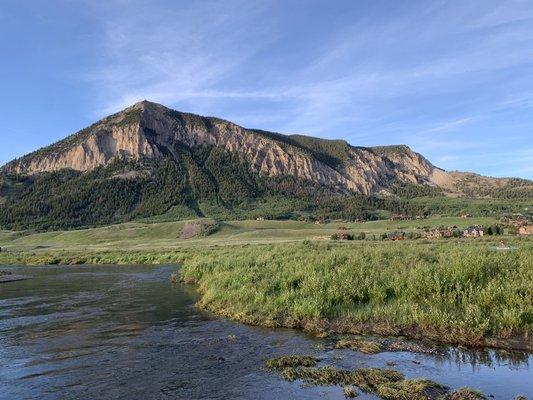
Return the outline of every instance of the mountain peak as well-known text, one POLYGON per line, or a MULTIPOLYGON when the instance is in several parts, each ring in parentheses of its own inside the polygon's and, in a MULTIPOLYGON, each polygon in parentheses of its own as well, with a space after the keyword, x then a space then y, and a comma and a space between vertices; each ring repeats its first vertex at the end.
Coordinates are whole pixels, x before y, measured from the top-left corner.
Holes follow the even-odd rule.
POLYGON ((158 103, 152 102, 145 99, 140 101, 139 101, 128 107, 125 109, 132 108, 144 108, 156 106, 159 107, 164 107, 164 106, 158 103))
POLYGON ((155 111, 160 110, 158 111, 171 110, 164 106, 164 105, 146 100, 142 100, 142 101, 137 102, 130 106, 117 113, 118 114, 127 113, 133 110, 148 111, 148 112, 153 111, 155 111))
POLYGON ((455 190, 456 177, 433 166, 428 160, 405 145, 367 147, 356 147, 343 140, 322 139, 301 135, 288 135, 244 128, 225 120, 176 111, 154 102, 143 100, 84 129, 56 143, 8 163, 0 171, 12 174, 31 175, 68 169, 84 172, 109 165, 116 159, 127 159, 134 163, 146 160, 160 160, 170 158, 173 163, 180 164, 184 154, 192 155, 209 153, 213 149, 235 155, 251 171, 267 177, 292 176, 301 180, 336 188, 341 191, 350 191, 366 194, 379 193, 398 183, 426 184, 443 187, 451 192, 455 190))

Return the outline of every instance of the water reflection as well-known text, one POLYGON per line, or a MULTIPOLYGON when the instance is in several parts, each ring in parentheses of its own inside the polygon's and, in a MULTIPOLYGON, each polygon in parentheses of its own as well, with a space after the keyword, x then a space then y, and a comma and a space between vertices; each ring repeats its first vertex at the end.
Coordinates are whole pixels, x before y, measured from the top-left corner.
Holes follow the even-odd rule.
POLYGON ((490 349, 471 349, 451 347, 447 349, 446 356, 442 359, 456 364, 470 364, 474 370, 481 366, 493 367, 506 365, 510 368, 520 369, 525 368, 529 368, 529 363, 532 357, 528 353, 520 351, 513 351, 490 349))

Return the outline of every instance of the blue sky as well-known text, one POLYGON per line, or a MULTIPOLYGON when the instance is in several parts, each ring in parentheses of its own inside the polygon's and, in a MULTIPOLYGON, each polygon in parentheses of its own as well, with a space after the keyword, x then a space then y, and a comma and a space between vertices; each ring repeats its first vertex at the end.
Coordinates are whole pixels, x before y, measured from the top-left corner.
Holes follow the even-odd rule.
POLYGON ((222 117, 251 128, 345 139, 353 145, 407 144, 444 169, 473 171, 488 175, 533 178, 533 1, 460 1, 398 1, 291 1, 163 1, 0 0, 0 137, 0 164, 64 137, 104 116, 145 98, 179 110, 222 117))

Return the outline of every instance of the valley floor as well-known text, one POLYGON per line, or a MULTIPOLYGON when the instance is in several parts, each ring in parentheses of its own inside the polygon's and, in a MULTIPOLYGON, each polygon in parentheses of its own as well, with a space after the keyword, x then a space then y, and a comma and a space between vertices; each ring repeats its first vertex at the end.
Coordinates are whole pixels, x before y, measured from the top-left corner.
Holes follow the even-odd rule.
POLYGON ((476 224, 489 225, 497 222, 496 218, 486 217, 471 218, 449 217, 434 217, 428 219, 405 221, 378 220, 361 223, 345 222, 332 222, 318 225, 309 222, 288 220, 284 221, 269 220, 261 221, 254 220, 226 221, 221 223, 218 231, 211 235, 183 240, 178 238, 181 230, 186 221, 162 222, 152 223, 132 222, 95 228, 37 233, 30 231, 0 231, 0 248, 13 252, 36 252, 63 251, 140 250, 160 250, 233 245, 296 242, 307 240, 329 241, 330 236, 342 226, 352 233, 366 232, 368 240, 375 234, 378 238, 381 233, 394 230, 421 231, 423 227, 456 226, 463 228, 476 224))
POLYGON ((219 231, 209 236, 184 240, 176 239, 183 222, 149 224, 131 223, 106 227, 64 232, 30 233, 0 232, 0 264, 181 264, 179 279, 197 285, 202 296, 198 306, 220 315, 251 324, 300 328, 323 335, 331 333, 370 333, 428 339, 461 345, 490 346, 533 350, 533 242, 532 238, 504 236, 509 248, 499 248, 501 236, 466 239, 408 240, 401 242, 380 241, 379 233, 395 229, 414 230, 422 226, 457 225, 461 227, 475 223, 493 224, 491 219, 468 221, 457 218, 411 221, 380 221, 361 223, 334 223, 321 225, 292 221, 243 221, 223 223, 219 231), (343 242, 330 241, 328 237, 342 225, 351 233, 366 232, 366 239, 343 242))

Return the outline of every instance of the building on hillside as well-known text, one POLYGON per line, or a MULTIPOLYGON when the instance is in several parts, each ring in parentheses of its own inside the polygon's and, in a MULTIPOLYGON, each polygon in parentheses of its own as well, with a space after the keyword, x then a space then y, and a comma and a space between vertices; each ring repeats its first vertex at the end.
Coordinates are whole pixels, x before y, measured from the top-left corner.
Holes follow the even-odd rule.
POLYGON ((450 238, 454 236, 454 232, 458 229, 458 227, 454 225, 455 226, 443 227, 443 226, 433 229, 427 229, 424 234, 425 239, 450 238))
POLYGON ((387 234, 387 239, 393 241, 405 240, 405 232, 401 231, 395 231, 387 234))
POLYGON ((465 237, 479 237, 483 236, 484 232, 484 230, 482 226, 472 226, 463 230, 462 236, 465 237))
POLYGON ((456 228, 457 230, 457 226, 449 226, 451 227, 442 228, 440 229, 442 236, 442 237, 449 238, 453 237, 453 233, 456 228))
POLYGON ((424 237, 427 239, 438 239, 442 237, 442 235, 439 229, 432 229, 430 230, 426 230, 424 233, 424 237))
POLYGON ((533 224, 529 224, 531 225, 525 225, 518 228, 518 234, 521 235, 527 236, 528 235, 533 235, 533 224))
POLYGON ((530 218, 521 214, 510 214, 512 215, 507 215, 500 218, 501 223, 519 228, 522 226, 528 225, 530 222, 530 218))

